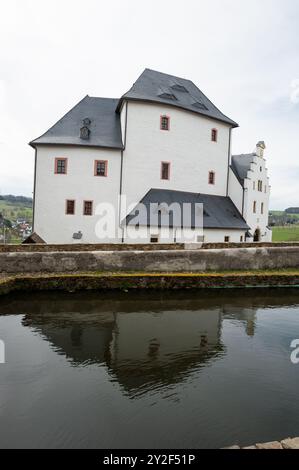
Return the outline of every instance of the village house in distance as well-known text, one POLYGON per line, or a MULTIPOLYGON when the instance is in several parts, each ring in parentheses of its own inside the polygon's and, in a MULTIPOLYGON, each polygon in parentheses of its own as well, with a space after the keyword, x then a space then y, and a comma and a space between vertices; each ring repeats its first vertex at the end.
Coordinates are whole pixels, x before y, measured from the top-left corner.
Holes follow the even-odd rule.
POLYGON ((268 226, 268 218, 270 187, 264 155, 265 143, 260 141, 252 153, 232 156, 231 151, 232 130, 239 125, 223 114, 191 81, 152 70, 146 68, 129 91, 119 99, 101 98, 87 96, 83 99, 42 136, 29 143, 36 150, 34 197, 34 231, 38 240, 53 244, 90 243, 150 243, 203 242, 270 242, 273 236, 268 226), (187 203, 192 205, 203 204, 203 229, 192 222, 187 239, 179 232, 182 225, 161 210, 156 223, 150 224, 147 215, 143 213, 136 227, 134 206, 141 202, 148 208, 152 202, 159 205, 176 203, 180 207, 187 203), (96 212, 97 205, 104 202, 112 204, 116 210, 116 225, 121 229, 114 238, 98 239, 95 228, 99 216, 96 212), (166 220, 172 220, 167 238, 163 234, 163 226, 166 220), (120 197, 126 195, 126 208, 118 206, 120 197), (135 238, 136 231, 143 236, 135 238))

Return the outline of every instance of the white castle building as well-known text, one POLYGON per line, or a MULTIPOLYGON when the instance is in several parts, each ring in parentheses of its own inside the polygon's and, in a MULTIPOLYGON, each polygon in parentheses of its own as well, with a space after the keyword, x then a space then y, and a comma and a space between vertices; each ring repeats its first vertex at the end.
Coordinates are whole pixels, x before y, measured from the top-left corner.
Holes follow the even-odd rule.
POLYGON ((35 150, 34 219, 34 232, 46 243, 125 243, 230 242, 271 241, 271 232, 268 227, 268 214, 270 187, 264 155, 265 143, 259 141, 253 153, 235 156, 231 155, 232 130, 239 125, 223 114, 191 81, 151 70, 146 69, 128 92, 119 99, 101 98, 87 96, 83 99, 43 135, 29 143, 35 150), (197 220, 196 209, 187 223, 166 207, 172 205, 183 210, 188 203, 193 209, 202 203, 202 222, 197 220), (108 204, 114 209, 115 232, 104 235, 100 228, 113 225, 103 207, 108 204), (149 217, 150 207, 158 207, 153 218, 149 217))

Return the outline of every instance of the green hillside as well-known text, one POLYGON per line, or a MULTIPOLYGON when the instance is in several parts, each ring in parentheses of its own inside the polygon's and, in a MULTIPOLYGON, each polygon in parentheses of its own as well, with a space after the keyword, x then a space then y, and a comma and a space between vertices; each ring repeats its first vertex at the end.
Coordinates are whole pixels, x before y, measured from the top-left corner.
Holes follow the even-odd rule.
POLYGON ((11 221, 11 222, 15 222, 18 218, 24 218, 27 222, 32 223, 32 206, 30 207, 27 205, 20 203, 15 202, 15 203, 4 200, 0 200, 0 214, 2 214, 4 218, 5 218, 11 221))

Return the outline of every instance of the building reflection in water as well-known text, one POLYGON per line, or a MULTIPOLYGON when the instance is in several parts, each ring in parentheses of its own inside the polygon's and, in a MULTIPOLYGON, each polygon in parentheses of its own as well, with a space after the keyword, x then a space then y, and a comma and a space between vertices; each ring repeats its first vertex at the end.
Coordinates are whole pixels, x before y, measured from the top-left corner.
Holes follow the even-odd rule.
POLYGON ((23 325, 32 328, 48 341, 57 353, 65 356, 75 366, 86 366, 94 364, 100 364, 106 367, 112 379, 118 382, 129 395, 135 396, 166 384, 174 384, 187 379, 191 372, 207 366, 225 355, 225 346, 222 342, 222 323, 225 319, 236 320, 243 325, 248 336, 253 336, 255 331, 255 318, 257 309, 270 301, 261 293, 260 298, 244 295, 235 305, 232 294, 215 292, 207 294, 199 291, 187 293, 133 293, 127 294, 113 293, 71 294, 40 294, 31 299, 18 296, 7 304, 2 300, 0 305, 2 313, 24 313, 23 325))

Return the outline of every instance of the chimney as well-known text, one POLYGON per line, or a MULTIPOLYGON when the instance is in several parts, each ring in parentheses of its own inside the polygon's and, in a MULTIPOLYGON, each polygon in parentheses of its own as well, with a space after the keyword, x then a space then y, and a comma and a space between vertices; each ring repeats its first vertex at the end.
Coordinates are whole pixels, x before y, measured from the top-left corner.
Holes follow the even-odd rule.
POLYGON ((255 151, 256 155, 262 158, 264 157, 264 152, 266 148, 265 142, 263 141, 259 141, 256 146, 256 150, 255 151))

